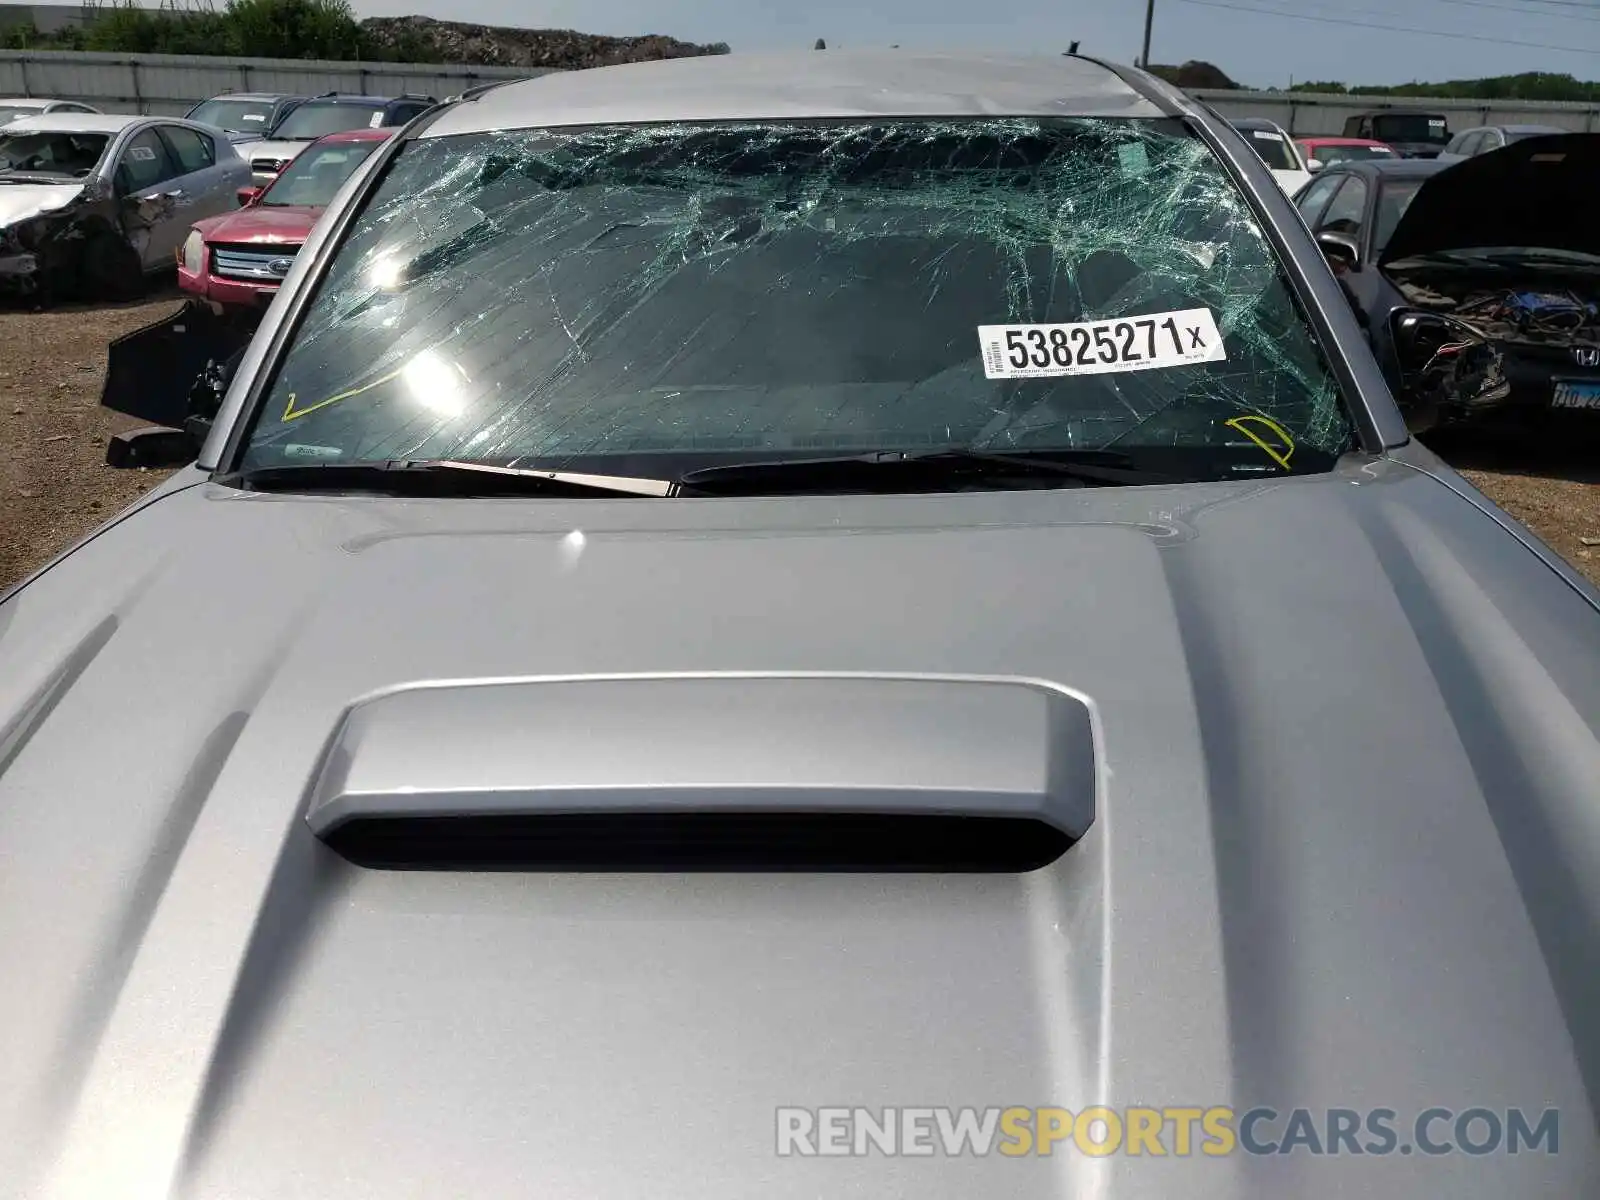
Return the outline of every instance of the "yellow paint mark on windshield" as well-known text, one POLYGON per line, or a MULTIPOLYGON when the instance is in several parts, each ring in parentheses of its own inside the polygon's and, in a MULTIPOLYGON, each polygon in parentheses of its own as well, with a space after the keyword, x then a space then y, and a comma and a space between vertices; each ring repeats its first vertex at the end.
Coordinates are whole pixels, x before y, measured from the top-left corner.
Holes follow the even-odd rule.
POLYGON ((396 379, 402 374, 404 368, 400 368, 359 387, 348 390, 306 406, 297 407, 297 393, 290 393, 281 420, 287 422, 298 418, 341 401, 355 397, 396 379))
POLYGON ((1224 424, 1236 430, 1248 438, 1282 468, 1288 471, 1295 446, 1294 440, 1282 426, 1271 418, 1256 413, 1227 419, 1224 424), (1259 423, 1265 426, 1281 440, 1282 447, 1275 446, 1246 423, 1259 423))

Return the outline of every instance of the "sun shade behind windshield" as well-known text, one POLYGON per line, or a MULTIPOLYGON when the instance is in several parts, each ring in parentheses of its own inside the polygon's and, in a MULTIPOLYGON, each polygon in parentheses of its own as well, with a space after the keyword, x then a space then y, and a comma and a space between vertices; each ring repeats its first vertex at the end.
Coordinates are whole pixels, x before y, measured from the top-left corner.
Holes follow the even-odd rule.
POLYGON ((1346 448, 1352 434, 1333 383, 1249 207, 1202 143, 1171 122, 1025 119, 806 124, 675 125, 426 138, 407 145, 341 248, 274 380, 242 465, 269 465, 309 454, 344 461, 428 456, 560 464, 588 458, 642 471, 749 457, 968 446, 1010 450, 1148 445, 1244 448, 1256 470, 1283 467, 1227 422, 1242 418, 1309 470, 1346 448))

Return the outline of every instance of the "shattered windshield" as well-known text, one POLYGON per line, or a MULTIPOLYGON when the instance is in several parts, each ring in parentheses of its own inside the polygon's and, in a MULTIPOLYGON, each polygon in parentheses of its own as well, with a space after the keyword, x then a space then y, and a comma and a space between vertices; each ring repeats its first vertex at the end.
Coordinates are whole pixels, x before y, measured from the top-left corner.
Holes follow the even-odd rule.
POLYGON ((371 127, 382 114, 382 109, 367 104, 309 102, 301 105, 287 116, 271 134, 275 139, 296 140, 312 140, 333 133, 371 127))
POLYGON ((409 142, 352 226, 270 385, 240 465, 247 469, 303 459, 365 461, 426 457, 669 476, 710 464, 867 451, 1186 448, 1186 476, 1327 469, 1353 438, 1337 388, 1254 215, 1207 148, 1177 121, 1032 119, 640 125, 454 136, 409 142))
POLYGON ((105 151, 109 138, 106 134, 67 132, 36 132, 0 135, 0 178, 7 174, 46 175, 77 179, 86 177, 94 171, 105 151))
POLYGON ((229 133, 254 133, 264 135, 270 128, 274 105, 271 100, 235 100, 213 99, 200 105, 190 113, 188 119, 220 128, 229 133))
POLYGON ((380 144, 375 141, 352 141, 312 147, 292 160, 263 194, 258 203, 262 206, 297 206, 326 207, 338 190, 355 170, 380 144))

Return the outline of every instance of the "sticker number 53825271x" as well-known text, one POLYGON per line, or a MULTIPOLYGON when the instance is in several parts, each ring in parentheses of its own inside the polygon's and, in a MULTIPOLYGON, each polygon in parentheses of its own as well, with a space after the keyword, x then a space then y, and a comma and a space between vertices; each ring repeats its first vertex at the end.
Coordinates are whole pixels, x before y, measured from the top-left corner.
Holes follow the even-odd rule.
POLYGON ((1211 310, 1203 308, 1091 322, 1055 324, 986 325, 978 327, 986 378, 992 379, 1045 377, 1129 371, 1169 367, 1227 359, 1226 350, 1211 310))

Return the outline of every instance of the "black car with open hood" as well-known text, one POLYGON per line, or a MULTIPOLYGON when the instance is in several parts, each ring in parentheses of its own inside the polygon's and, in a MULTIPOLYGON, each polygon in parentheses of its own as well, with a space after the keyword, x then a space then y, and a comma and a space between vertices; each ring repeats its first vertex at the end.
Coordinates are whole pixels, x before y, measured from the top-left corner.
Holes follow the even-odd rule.
POLYGON ((1405 161, 1337 164, 1300 192, 1296 203, 1330 258, 1415 429, 1470 418, 1509 417, 1523 423, 1548 415, 1577 413, 1600 420, 1600 223, 1592 217, 1596 182, 1600 180, 1600 134, 1565 134, 1526 139, 1501 150, 1457 163, 1405 161))
POLYGON ((1527 246, 1600 257, 1600 224, 1595 208, 1600 187, 1600 134, 1563 134, 1531 138, 1451 166, 1448 172, 1433 176, 1405 210, 1383 250, 1382 265, 1419 255, 1474 249, 1527 246))

